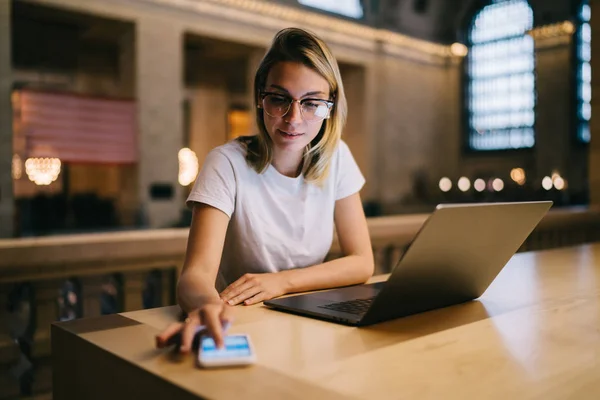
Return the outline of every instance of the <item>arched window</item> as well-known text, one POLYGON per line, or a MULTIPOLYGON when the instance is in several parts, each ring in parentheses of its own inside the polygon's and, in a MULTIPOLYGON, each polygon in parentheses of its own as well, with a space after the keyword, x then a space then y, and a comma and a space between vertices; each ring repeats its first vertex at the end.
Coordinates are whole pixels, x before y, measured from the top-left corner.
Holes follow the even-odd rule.
POLYGON ((588 1, 584 1, 580 10, 579 17, 579 25, 577 35, 577 63, 578 61, 577 76, 578 85, 577 96, 578 105, 577 120, 578 124, 577 131, 579 140, 587 144, 590 140, 590 136, 589 121, 591 117, 591 66, 590 62, 591 58, 591 28, 590 24, 591 10, 588 1))
POLYGON ((526 33, 533 25, 533 12, 526 0, 494 0, 475 15, 469 28, 468 44, 470 49, 467 60, 468 147, 472 150, 497 150, 531 148, 535 143, 534 126, 535 114, 534 39, 526 33))

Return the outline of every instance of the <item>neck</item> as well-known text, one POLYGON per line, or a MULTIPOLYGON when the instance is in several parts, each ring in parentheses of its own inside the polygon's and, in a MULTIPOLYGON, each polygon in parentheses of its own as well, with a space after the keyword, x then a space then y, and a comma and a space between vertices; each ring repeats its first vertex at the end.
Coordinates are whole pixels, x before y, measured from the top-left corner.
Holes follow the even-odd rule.
POLYGON ((275 151, 273 156, 272 163, 273 167, 280 173, 285 176, 292 177, 296 177, 300 174, 301 170, 303 152, 295 153, 297 152, 287 152, 275 151))

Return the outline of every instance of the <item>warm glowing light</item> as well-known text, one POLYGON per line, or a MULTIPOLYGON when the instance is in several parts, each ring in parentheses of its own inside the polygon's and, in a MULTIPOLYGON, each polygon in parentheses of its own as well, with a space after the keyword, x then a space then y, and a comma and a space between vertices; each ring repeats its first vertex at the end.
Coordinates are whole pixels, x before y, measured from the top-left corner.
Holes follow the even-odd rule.
POLYGON ((471 185, 470 180, 466 177, 461 177, 458 181, 457 185, 459 189, 463 192, 465 192, 469 190, 471 185))
POLYGON ((566 21, 557 23, 543 26, 536 27, 528 32, 534 39, 543 39, 562 36, 566 35, 570 35, 574 33, 576 29, 574 24, 570 21, 566 21))
POLYGON ((486 184, 484 180, 482 179, 476 179, 473 186, 474 186, 474 189, 478 192, 482 192, 485 190, 486 184))
POLYGON ((456 42, 451 45, 450 50, 453 55, 461 57, 465 57, 468 53, 468 47, 463 44, 456 42))
POLYGON ((452 183, 450 179, 446 177, 444 177, 440 179, 439 183, 439 187, 441 191, 446 192, 450 191, 452 187, 452 183))
POLYGON ((29 179, 37 185, 48 185, 57 179, 61 170, 61 161, 57 158, 28 158, 25 163, 25 171, 29 179))
POLYGON ((552 182, 551 186, 550 187, 554 186, 557 190, 563 190, 566 186, 566 182, 562 177, 557 171, 553 171, 551 178, 552 182))
POLYGON ((575 25, 570 21, 564 21, 562 25, 563 32, 567 33, 568 34, 573 34, 575 31, 575 25))
POLYGON ((510 175, 512 180, 518 184, 519 185, 524 185, 526 181, 526 176, 525 171, 521 168, 514 168, 513 170, 512 168, 510 175))
POLYGON ((542 179, 542 186, 545 190, 549 190, 551 189, 553 185, 553 181, 551 177, 547 176, 542 179))
POLYGON ((14 154, 12 160, 12 178, 16 180, 20 179, 22 177, 23 169, 23 165, 22 160, 18 154, 14 154))
POLYGON ((245 110, 231 110, 228 114, 228 125, 229 131, 228 135, 230 140, 246 135, 250 135, 252 130, 252 116, 250 112, 245 110))
POLYGON ((179 166, 179 173, 178 180, 181 186, 187 186, 193 182, 196 178, 199 169, 199 165, 198 160, 196 155, 191 149, 187 148, 183 148, 178 152, 179 166))
POLYGON ((556 189, 559 190, 559 191, 564 189, 566 184, 565 180, 561 177, 560 176, 553 180, 553 184, 556 189))
POLYGON ((504 183, 502 179, 498 178, 495 178, 492 183, 492 187, 495 191, 499 192, 503 190, 504 186, 504 183))

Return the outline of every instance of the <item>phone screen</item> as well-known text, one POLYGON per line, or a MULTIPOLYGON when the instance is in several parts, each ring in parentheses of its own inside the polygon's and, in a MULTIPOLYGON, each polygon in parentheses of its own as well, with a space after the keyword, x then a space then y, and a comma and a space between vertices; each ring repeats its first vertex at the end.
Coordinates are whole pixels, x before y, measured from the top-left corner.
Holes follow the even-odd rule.
POLYGON ((214 341, 211 337, 206 337, 202 339, 201 355, 202 359, 211 360, 232 358, 247 357, 251 356, 251 352, 249 343, 247 337, 243 335, 231 335, 224 338, 225 347, 221 349, 217 349, 214 341))

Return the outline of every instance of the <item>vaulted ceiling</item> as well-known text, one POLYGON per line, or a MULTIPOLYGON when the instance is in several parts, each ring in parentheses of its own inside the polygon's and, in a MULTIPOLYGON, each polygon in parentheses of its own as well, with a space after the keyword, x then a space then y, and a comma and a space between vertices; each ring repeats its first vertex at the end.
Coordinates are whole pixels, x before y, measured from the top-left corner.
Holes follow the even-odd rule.
MULTIPOLYGON (((442 43, 449 43, 463 40, 465 30, 475 13, 491 1, 485 0, 366 0, 364 5, 376 6, 379 2, 378 18, 377 25, 384 28, 393 29, 411 36, 442 43)), ((539 26, 567 20, 575 16, 582 0, 528 0, 534 12, 534 25, 539 26)))
MULTIPOLYGON (((489 0, 360 0, 365 11, 364 23, 371 25, 393 30, 418 38, 441 43, 450 43, 462 40, 466 26, 476 12, 493 1, 489 0)), ((534 12, 534 24, 537 26, 560 22, 573 18, 576 14, 582 0, 528 0, 534 12)), ((274 2, 302 8, 298 0, 266 0, 274 2)))

